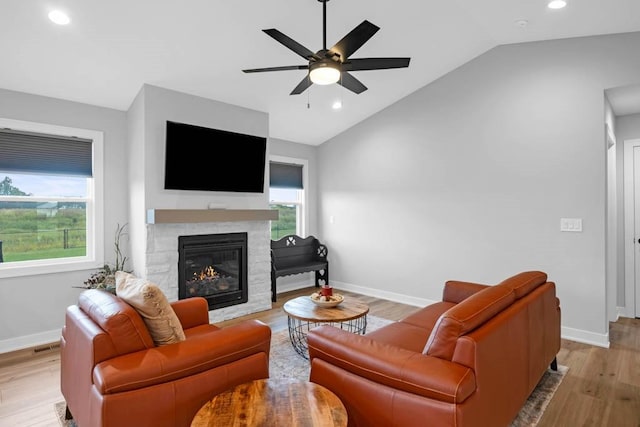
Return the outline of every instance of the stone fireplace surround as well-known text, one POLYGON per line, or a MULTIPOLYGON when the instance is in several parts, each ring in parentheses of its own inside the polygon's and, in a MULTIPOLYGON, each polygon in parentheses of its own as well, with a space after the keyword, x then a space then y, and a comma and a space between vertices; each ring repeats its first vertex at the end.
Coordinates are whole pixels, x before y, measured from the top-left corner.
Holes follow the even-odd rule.
MULTIPOLYGON (((269 309, 271 308, 270 263, 270 229, 269 220, 259 220, 238 221, 234 219, 226 220, 227 215, 223 215, 221 221, 209 222, 198 222, 202 219, 200 211, 197 216, 197 222, 184 222, 180 223, 152 221, 147 222, 146 260, 145 275, 146 279, 158 285, 170 301, 178 300, 178 237, 188 235, 221 234, 240 232, 247 232, 247 251, 248 303, 231 306, 209 311, 209 321, 214 323, 269 309)), ((215 211, 211 211, 211 217, 216 219, 215 211)), ((236 218, 247 218, 241 215, 236 218)))

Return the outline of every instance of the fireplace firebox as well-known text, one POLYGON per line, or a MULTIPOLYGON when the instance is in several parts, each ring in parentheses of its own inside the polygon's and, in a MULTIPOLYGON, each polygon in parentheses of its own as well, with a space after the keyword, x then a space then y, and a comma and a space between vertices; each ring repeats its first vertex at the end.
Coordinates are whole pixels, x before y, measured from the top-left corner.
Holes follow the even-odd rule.
POLYGON ((247 233, 227 233, 221 234, 182 236, 178 236, 179 262, 178 266, 179 286, 178 297, 182 299, 198 296, 207 299, 210 310, 248 302, 247 263, 247 233))

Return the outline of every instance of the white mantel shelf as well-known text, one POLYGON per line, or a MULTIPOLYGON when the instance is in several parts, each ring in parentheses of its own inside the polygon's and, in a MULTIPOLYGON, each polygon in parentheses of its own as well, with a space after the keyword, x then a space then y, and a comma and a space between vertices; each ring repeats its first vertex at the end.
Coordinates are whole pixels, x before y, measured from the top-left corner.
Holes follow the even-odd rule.
POLYGON ((279 212, 276 210, 265 210, 251 209, 243 210, 221 209, 187 209, 183 210, 179 209, 149 209, 147 213, 147 224, 187 223, 227 222, 242 221, 264 221, 277 220, 279 212))

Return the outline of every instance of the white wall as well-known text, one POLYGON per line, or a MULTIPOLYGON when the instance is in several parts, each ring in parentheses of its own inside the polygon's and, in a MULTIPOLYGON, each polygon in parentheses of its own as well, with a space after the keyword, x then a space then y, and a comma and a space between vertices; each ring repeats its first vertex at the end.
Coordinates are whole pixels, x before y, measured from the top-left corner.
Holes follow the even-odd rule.
MULTIPOLYGON (((117 223, 122 224, 127 221, 127 204, 128 194, 126 160, 126 121, 124 112, 67 101, 0 89, 0 117, 77 128, 96 130, 104 132, 104 146, 105 162, 104 173, 105 185, 104 190, 105 198, 104 219, 105 229, 104 251, 107 261, 113 262, 113 237, 117 223)), ((0 352, 59 340, 66 307, 77 302, 77 297, 80 291, 72 286, 81 286, 93 270, 0 279, 0 352)))
POLYGON ((563 336, 608 346, 605 276, 605 168, 606 150, 603 138, 603 90, 640 80, 640 33, 625 34, 511 45, 497 47, 318 147, 320 232, 332 249, 331 272, 334 282, 369 288, 373 293, 385 291, 415 299, 440 300, 444 280, 455 279, 494 283, 523 270, 544 270, 557 285, 562 308, 563 336), (583 218, 583 233, 559 232, 562 217, 583 218))

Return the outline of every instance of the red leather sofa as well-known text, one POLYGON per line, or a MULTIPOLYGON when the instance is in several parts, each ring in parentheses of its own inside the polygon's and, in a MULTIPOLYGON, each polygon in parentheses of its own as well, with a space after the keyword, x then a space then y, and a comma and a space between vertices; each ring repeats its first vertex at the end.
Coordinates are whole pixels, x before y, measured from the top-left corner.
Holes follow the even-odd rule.
POLYGON ((68 307, 61 339, 61 388, 68 407, 78 427, 165 426, 188 426, 201 406, 212 397, 238 384, 257 379, 269 378, 268 365, 271 331, 264 323, 254 320, 223 328, 209 324, 207 300, 197 297, 170 303, 184 330, 186 340, 173 344, 156 347, 141 317, 135 309, 116 296, 101 290, 86 290, 80 295, 78 304, 68 307))
POLYGON ((326 387, 338 395, 347 409, 350 426, 438 426, 491 427, 508 426, 550 365, 556 366, 556 355, 560 348, 560 309, 553 282, 547 282, 547 274, 540 272, 524 272, 493 286, 453 281, 446 282, 442 301, 426 307, 407 317, 363 336, 355 335, 330 326, 321 326, 310 331, 308 341, 311 364, 310 380, 326 387))

